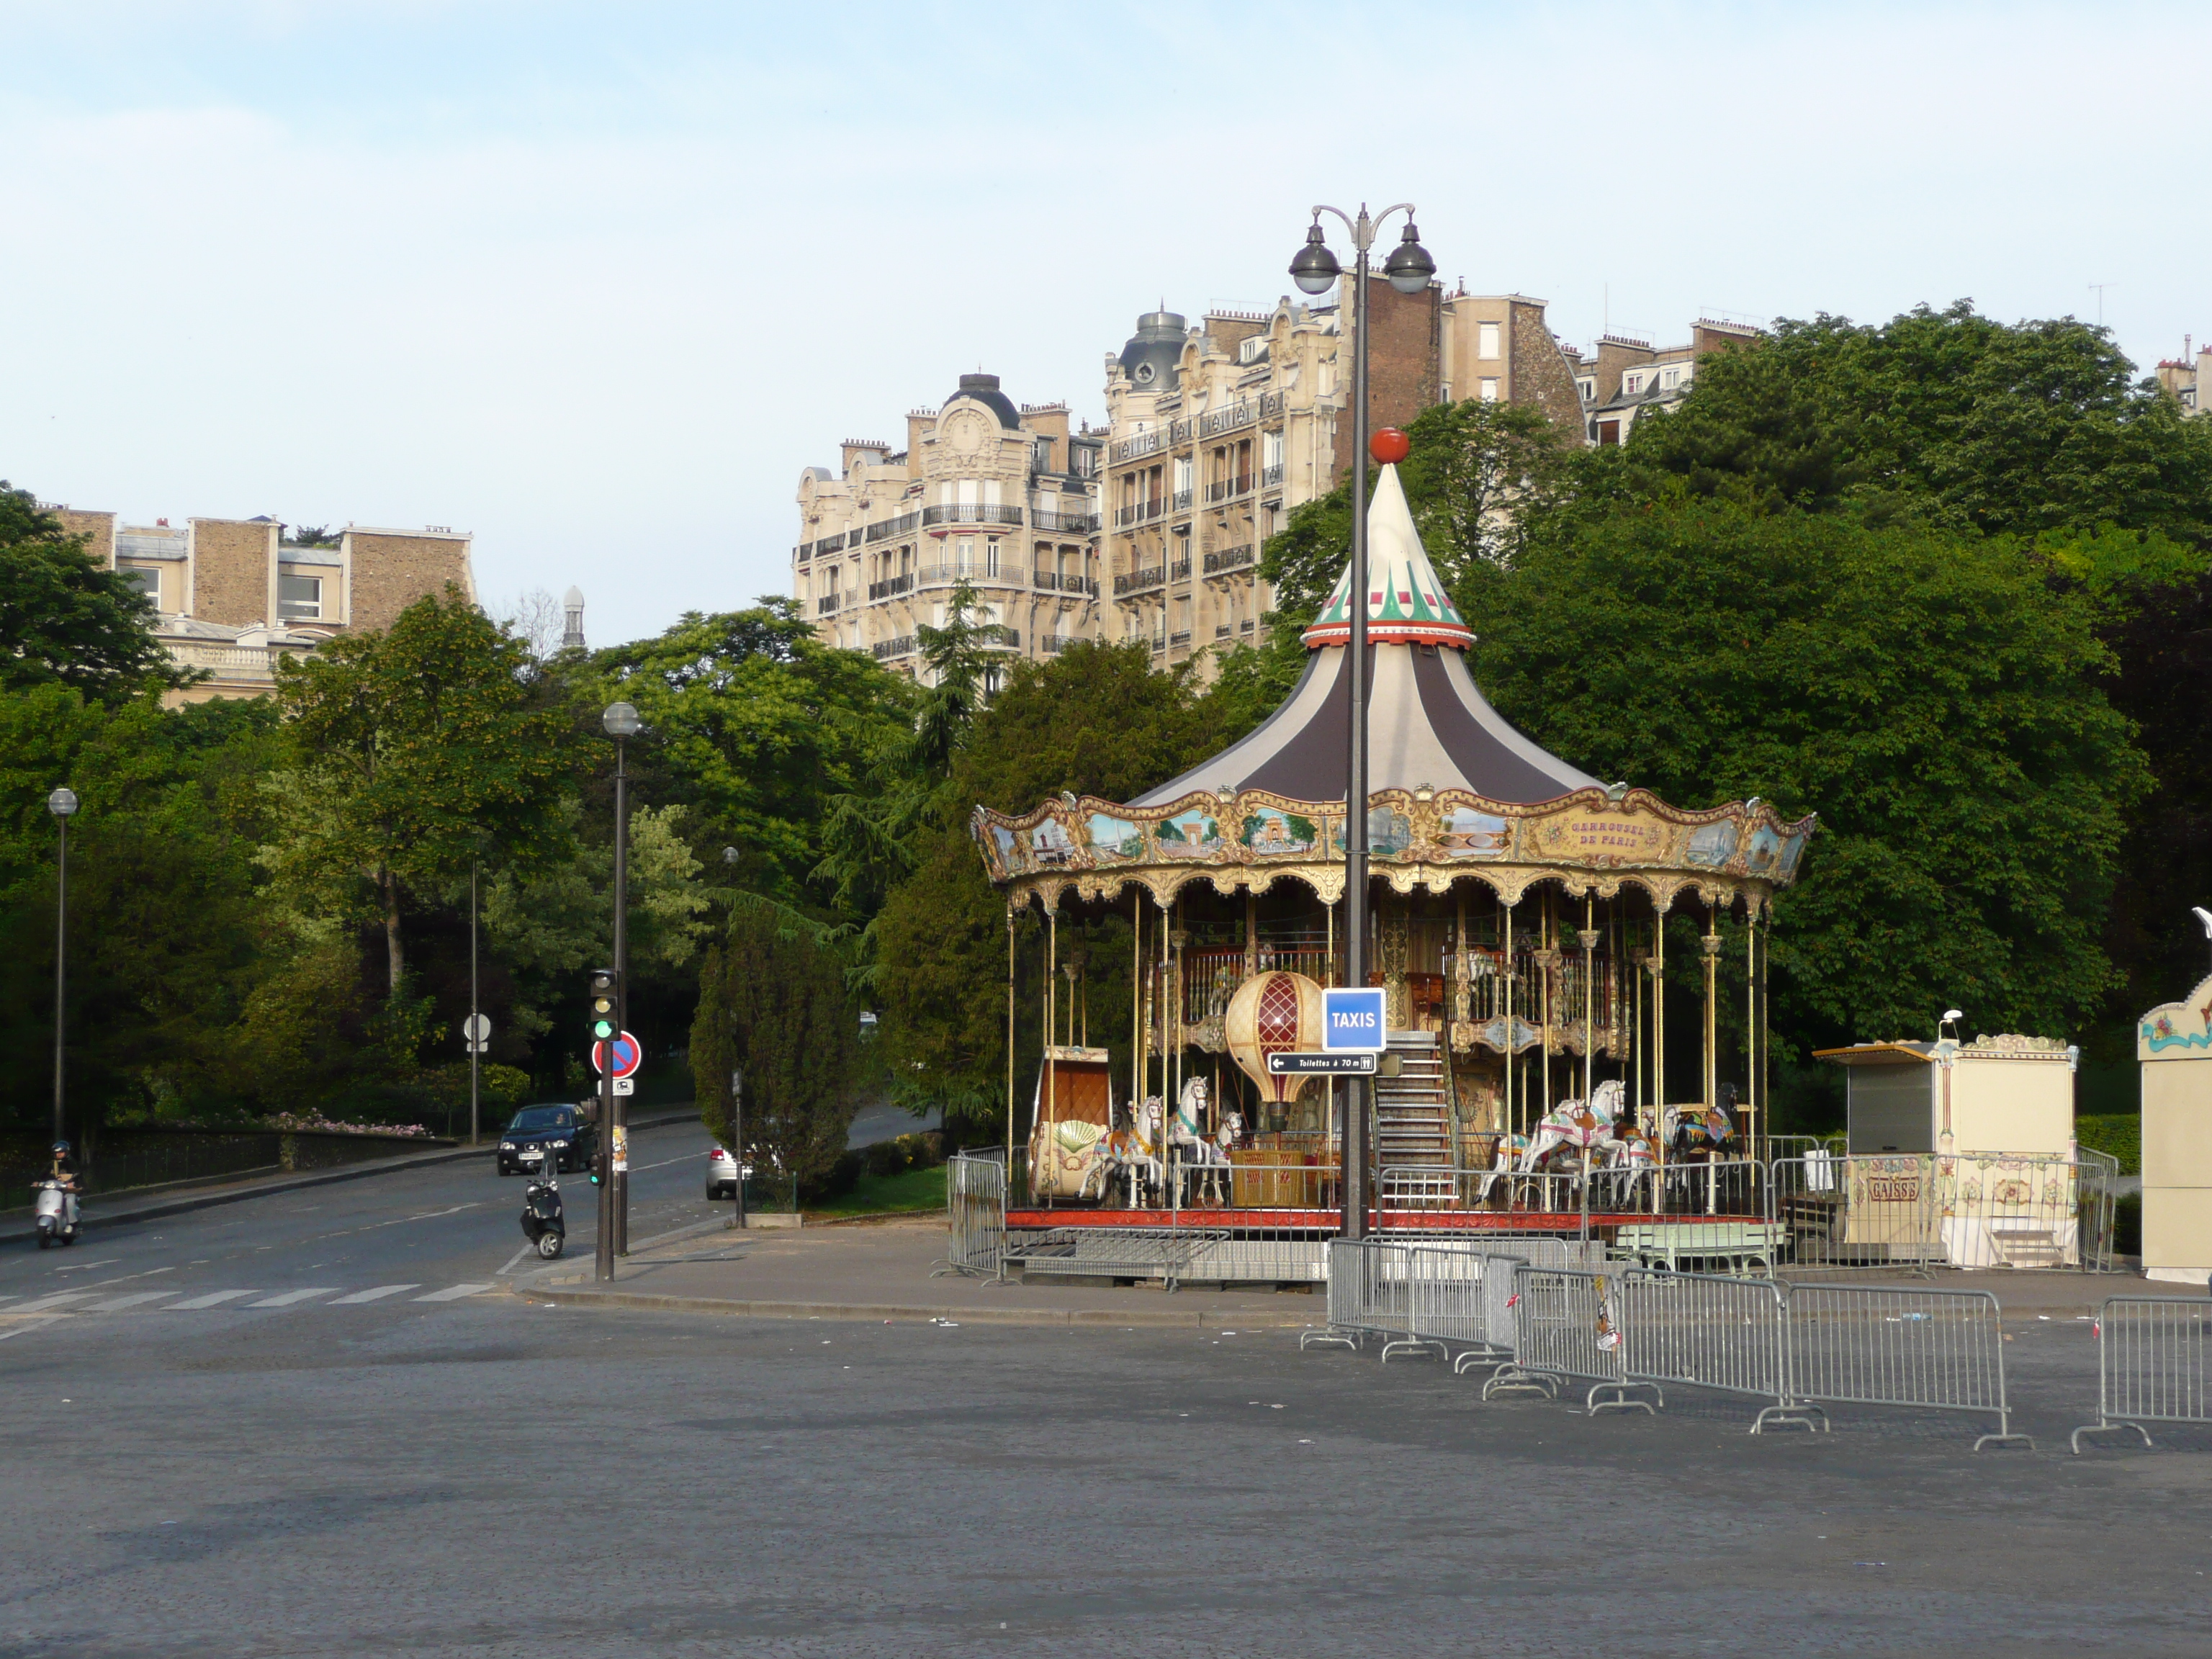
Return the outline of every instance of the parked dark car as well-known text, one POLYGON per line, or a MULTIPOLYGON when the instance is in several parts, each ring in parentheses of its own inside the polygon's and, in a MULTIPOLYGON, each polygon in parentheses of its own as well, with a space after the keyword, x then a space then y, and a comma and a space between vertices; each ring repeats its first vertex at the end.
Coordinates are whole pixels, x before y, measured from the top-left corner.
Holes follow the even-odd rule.
POLYGON ((597 1128, 577 1107, 567 1103, 527 1106, 519 1110, 503 1132, 497 1150, 498 1174, 502 1176, 538 1171, 548 1147, 554 1151, 556 1174, 587 1169, 596 1152, 597 1128))

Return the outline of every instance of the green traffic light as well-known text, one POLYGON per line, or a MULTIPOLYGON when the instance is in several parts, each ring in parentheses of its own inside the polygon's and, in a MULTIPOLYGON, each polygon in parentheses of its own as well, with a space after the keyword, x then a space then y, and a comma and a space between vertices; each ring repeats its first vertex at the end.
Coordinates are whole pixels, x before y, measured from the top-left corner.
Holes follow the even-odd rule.
POLYGON ((611 1021, 601 1019, 594 1023, 593 1030, 596 1036, 602 1041, 613 1037, 616 1034, 616 1028, 611 1021))

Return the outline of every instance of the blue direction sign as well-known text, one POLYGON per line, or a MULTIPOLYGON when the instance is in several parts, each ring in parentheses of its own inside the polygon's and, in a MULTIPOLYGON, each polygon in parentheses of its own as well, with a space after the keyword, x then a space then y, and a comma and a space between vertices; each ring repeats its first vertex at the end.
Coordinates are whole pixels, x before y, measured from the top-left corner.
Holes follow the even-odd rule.
POLYGON ((1388 1048, 1384 1016, 1384 990, 1381 988, 1336 988, 1323 989, 1323 1053, 1378 1053, 1388 1048))

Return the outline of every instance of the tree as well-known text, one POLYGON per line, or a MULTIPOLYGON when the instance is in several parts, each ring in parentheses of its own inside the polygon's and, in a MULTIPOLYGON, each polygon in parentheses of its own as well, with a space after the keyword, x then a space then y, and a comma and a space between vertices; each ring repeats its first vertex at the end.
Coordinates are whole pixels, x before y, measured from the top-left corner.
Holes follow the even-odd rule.
POLYGON ((732 1071, 744 1075, 746 1140, 804 1188, 819 1184, 841 1157, 857 1106, 861 1066, 857 1012, 847 991, 842 963, 813 933, 766 906, 734 906, 723 939, 705 952, 689 1054, 702 1120, 715 1133, 727 1133, 732 1071))
POLYGON ((104 568, 87 552, 84 538, 66 534, 56 516, 40 509, 33 495, 0 481, 0 687, 20 688, 49 681, 68 684, 94 696, 125 699, 149 685, 164 688, 186 684, 193 676, 175 667, 149 630, 157 615, 154 603, 134 582, 117 571, 104 568))
POLYGON ((735 845, 741 857, 733 876, 748 889, 795 903, 822 896, 809 885, 823 856, 823 830, 832 800, 854 790, 874 756, 907 728, 914 693, 907 682, 860 653, 823 646, 788 598, 765 598, 756 609, 715 615, 689 613, 660 636, 594 654, 579 690, 595 723, 599 707, 619 696, 637 706, 647 728, 630 751, 643 783, 663 804, 688 805, 703 846, 735 845))
POLYGON ((1956 1004, 1982 1029, 2063 1033, 2100 1002, 2115 977, 2100 936, 2127 811, 2148 784, 2147 769, 2102 690, 2113 667, 2079 595, 2053 591, 2034 555, 2010 540, 1913 528, 1874 529, 1843 515, 1755 511, 1728 502, 1679 500, 1558 515, 1534 537, 1515 569, 1488 580, 1478 602, 1485 625, 1471 666, 1500 709, 1541 743, 1601 777, 1626 777, 1685 807, 1758 794, 1790 815, 1816 809, 1823 820, 1798 886, 1782 896, 1774 938, 1777 1003, 1800 1036, 1885 1037, 1927 1027, 1932 1012, 1956 1004))
POLYGON ((325 921, 374 915, 386 936, 388 994, 398 996, 406 969, 401 918, 405 901, 432 899, 465 879, 472 862, 495 849, 501 862, 528 869, 558 857, 567 841, 559 805, 569 772, 563 721, 524 684, 524 652, 518 642, 449 585, 444 598, 426 598, 406 608, 386 633, 343 636, 304 660, 279 665, 277 696, 292 743, 295 763, 268 785, 280 825, 263 860, 300 915, 325 921))
POLYGON ((1005 688, 976 720, 943 796, 947 810, 918 826, 915 870, 890 890, 877 925, 877 987, 884 998, 884 1048, 895 1094, 916 1104, 939 1104, 971 1117, 996 1114, 1004 1100, 1006 902, 991 886, 969 829, 968 812, 978 803, 1018 811, 1066 790, 1125 800, 1170 778, 1224 743, 1223 705, 1201 694, 1190 665, 1154 673, 1144 642, 1079 644, 1046 663, 1015 663, 1005 688))
POLYGON ((2008 325, 1978 314, 1963 300, 1939 313, 1923 306, 1876 326, 1821 313, 1810 321, 1780 320, 1766 340, 1703 358, 1692 392, 1674 415, 1638 420, 1626 446, 1591 453, 1577 482, 1583 492, 1654 500, 1671 487, 1754 506, 1850 510, 1879 523, 1900 515, 1949 529, 2023 535, 2111 524, 2212 546, 2212 427, 2189 419, 2149 380, 2130 384, 2131 367, 2103 329, 2068 319, 2008 325))

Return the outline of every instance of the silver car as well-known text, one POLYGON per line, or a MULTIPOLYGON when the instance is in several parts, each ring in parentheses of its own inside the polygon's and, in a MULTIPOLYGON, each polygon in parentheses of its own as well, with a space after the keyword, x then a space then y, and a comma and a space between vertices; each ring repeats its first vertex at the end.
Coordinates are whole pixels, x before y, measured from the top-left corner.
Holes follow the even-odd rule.
MULTIPOLYGON (((718 1143, 708 1152, 705 1193, 708 1200, 735 1199, 736 1164, 732 1154, 718 1143)), ((746 1164, 744 1176, 750 1180, 755 1173, 753 1165, 746 1164)))

